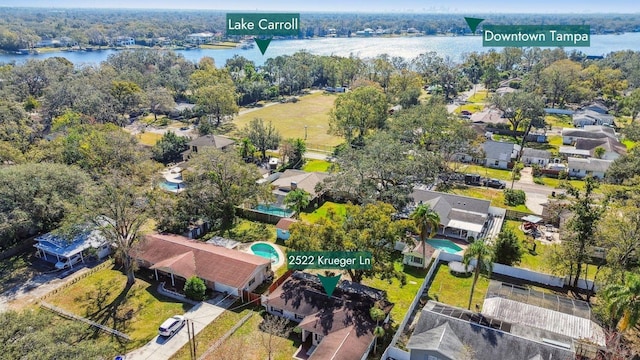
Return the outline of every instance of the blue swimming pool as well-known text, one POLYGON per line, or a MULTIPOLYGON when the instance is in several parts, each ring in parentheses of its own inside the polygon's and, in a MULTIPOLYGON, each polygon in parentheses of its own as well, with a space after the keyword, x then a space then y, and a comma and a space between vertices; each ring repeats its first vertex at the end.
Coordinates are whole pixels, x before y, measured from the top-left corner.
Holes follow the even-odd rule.
POLYGON ((294 212, 288 209, 279 207, 272 205, 258 204, 253 210, 260 212, 278 216, 283 217, 291 217, 294 213, 294 212))
POLYGON ((177 192, 184 189, 185 185, 182 181, 178 182, 175 182, 165 179, 158 184, 164 190, 173 192, 177 192))
POLYGON ((452 253, 453 254, 458 253, 458 252, 463 250, 462 248, 457 245, 453 242, 445 239, 429 239, 425 241, 434 248, 439 249, 448 253, 452 253))
POLYGON ((273 246, 269 244, 265 243, 256 243, 250 246, 252 252, 256 255, 268 259, 270 259, 272 263, 277 263, 279 260, 279 256, 277 252, 273 246))

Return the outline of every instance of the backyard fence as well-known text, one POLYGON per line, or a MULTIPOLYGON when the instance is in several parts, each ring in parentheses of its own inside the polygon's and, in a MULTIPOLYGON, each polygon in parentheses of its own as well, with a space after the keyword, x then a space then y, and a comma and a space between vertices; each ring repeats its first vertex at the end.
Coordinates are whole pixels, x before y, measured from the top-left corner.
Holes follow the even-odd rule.
POLYGON ((113 260, 107 260, 102 263, 94 267, 87 271, 77 275, 72 279, 66 282, 60 286, 44 295, 39 299, 43 300, 55 294, 60 291, 65 289, 81 280, 90 275, 96 272, 106 268, 113 265, 113 260))
POLYGON ((522 218, 523 217, 531 215, 536 215, 532 213, 518 211, 509 209, 507 209, 505 214, 505 218, 511 220, 521 220, 522 218))
POLYGON ((76 315, 57 307, 43 301, 41 301, 40 306, 57 314, 63 317, 74 320, 81 321, 108 333, 119 337, 130 342, 131 338, 129 336, 117 330, 108 327, 93 321, 76 315))
POLYGON ((256 294, 242 289, 241 294, 241 301, 245 303, 248 303, 255 302, 256 305, 261 306, 261 296, 260 294, 256 294))
POLYGON ((280 216, 266 213, 258 211, 251 209, 247 209, 237 208, 243 218, 254 221, 257 221, 272 224, 277 224, 279 220, 285 216, 280 216))
POLYGON ((322 145, 320 144, 306 143, 306 146, 307 150, 312 151, 321 152, 332 153, 334 150, 334 146, 322 145))
POLYGON ((417 315, 420 310, 418 307, 421 297, 427 292, 430 285, 436 269, 441 259, 441 256, 444 252, 437 250, 436 258, 432 260, 429 270, 425 276, 424 281, 413 300, 407 313, 400 324, 390 344, 382 355, 381 359, 387 359, 388 357, 392 357, 396 359, 404 359, 409 357, 409 353, 396 347, 396 343, 405 331, 407 326, 417 315))
POLYGON ((268 288, 268 295, 272 292, 279 286, 287 279, 292 275, 294 271, 292 270, 287 270, 284 274, 274 281, 268 288))

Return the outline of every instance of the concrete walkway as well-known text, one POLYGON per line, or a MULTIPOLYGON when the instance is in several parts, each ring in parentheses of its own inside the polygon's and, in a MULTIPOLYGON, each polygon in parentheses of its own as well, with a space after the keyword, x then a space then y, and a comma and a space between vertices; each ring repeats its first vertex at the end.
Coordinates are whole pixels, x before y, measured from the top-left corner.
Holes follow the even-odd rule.
MULTIPOLYGON (((542 215, 543 209, 543 204, 546 204, 548 201, 548 195, 543 193, 539 193, 525 190, 526 194, 525 204, 527 208, 537 215, 542 215)), ((532 169, 531 167, 524 167, 520 173, 520 178, 517 182, 517 184, 522 186, 529 187, 536 186, 533 180, 532 169)))
MULTIPOLYGON (((167 360, 171 357, 188 342, 188 332, 185 326, 170 338, 156 336, 146 345, 127 354, 126 360, 167 360)), ((219 303, 217 298, 206 302, 200 302, 184 314, 185 318, 194 324, 195 335, 197 334, 209 324, 212 322, 234 303, 235 298, 228 298, 219 303)), ((159 323, 165 319, 158 319, 159 323)))

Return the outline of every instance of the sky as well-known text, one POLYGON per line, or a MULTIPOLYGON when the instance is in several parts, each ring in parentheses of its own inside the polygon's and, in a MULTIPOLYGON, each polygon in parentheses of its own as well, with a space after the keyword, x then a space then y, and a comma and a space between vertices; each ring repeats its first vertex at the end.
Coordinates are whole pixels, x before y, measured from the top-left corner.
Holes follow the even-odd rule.
POLYGON ((424 13, 640 13, 640 0, 585 0, 581 1, 571 0, 513 0, 509 1, 483 0, 322 0, 315 1, 289 0, 186 0, 180 1, 170 0, 0 0, 0 6, 5 7, 106 8, 191 9, 200 9, 244 11, 335 12, 401 12, 424 13))

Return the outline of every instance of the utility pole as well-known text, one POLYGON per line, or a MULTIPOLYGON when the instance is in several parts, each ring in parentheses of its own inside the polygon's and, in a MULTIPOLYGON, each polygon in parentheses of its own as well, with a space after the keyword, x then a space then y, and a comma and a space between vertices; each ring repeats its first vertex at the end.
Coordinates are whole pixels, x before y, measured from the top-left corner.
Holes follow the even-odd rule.
POLYGON ((186 321, 186 325, 188 333, 188 337, 190 353, 190 359, 192 360, 196 360, 195 353, 193 352, 193 348, 191 345, 191 338, 192 338, 190 325, 189 324, 190 320, 188 318, 186 321))

